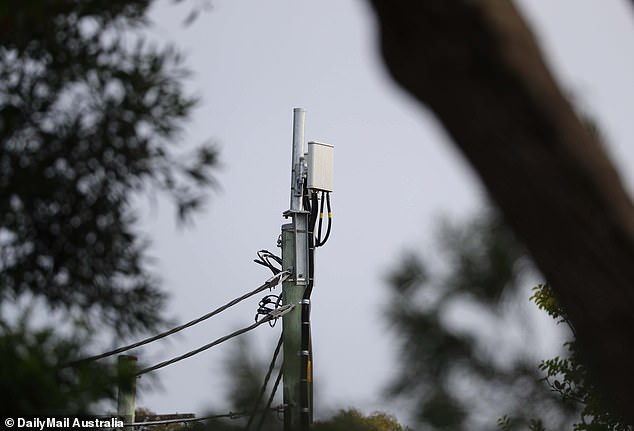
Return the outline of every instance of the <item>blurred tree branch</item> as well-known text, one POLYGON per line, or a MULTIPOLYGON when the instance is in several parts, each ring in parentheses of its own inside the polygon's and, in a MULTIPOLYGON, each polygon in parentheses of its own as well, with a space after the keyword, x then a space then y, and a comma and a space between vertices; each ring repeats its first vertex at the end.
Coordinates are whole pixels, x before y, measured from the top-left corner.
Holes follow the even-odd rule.
POLYGON ((184 128, 198 99, 184 89, 188 72, 178 51, 170 46, 160 47, 146 41, 143 34, 152 0, 67 0, 63 1, 9 0, 0 3, 0 364, 4 393, 0 411, 10 415, 49 412, 79 413, 95 407, 100 400, 113 397, 116 375, 106 363, 86 363, 70 368, 56 366, 83 356, 95 333, 111 332, 119 336, 150 331, 164 323, 162 312, 166 297, 150 264, 147 236, 138 230, 137 197, 160 190, 171 199, 182 222, 201 209, 215 182, 213 171, 217 164, 217 152, 211 145, 200 145, 192 152, 182 148, 184 128), (45 328, 14 323, 23 303, 29 302, 47 314, 45 328))
POLYGON ((634 354, 634 264, 634 208, 614 168, 603 150, 597 137, 580 120, 554 80, 530 31, 511 2, 495 0, 409 0, 398 2, 371 0, 380 24, 382 54, 387 66, 396 81, 413 96, 432 109, 481 178, 489 192, 552 286, 571 320, 595 377, 617 407, 630 421, 634 420, 633 371, 629 360, 634 354))

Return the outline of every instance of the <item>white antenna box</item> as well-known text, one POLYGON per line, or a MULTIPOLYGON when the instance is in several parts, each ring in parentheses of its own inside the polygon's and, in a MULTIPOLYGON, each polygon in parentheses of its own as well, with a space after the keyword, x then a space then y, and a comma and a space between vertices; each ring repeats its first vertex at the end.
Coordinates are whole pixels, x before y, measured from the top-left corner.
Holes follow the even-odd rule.
POLYGON ((333 178, 334 156, 334 145, 311 141, 312 142, 308 142, 307 173, 307 188, 312 189, 329 192, 333 191, 333 178))

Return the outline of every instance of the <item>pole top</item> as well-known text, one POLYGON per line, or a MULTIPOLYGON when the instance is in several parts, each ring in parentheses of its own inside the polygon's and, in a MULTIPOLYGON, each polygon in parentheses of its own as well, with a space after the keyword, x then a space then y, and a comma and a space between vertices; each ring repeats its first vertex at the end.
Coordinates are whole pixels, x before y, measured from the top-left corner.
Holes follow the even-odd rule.
POLYGON ((303 184, 305 173, 306 173, 304 155, 304 137, 305 111, 303 108, 293 108, 293 126, 292 149, 291 174, 291 186, 290 207, 289 212, 297 212, 303 210, 302 199, 303 184))

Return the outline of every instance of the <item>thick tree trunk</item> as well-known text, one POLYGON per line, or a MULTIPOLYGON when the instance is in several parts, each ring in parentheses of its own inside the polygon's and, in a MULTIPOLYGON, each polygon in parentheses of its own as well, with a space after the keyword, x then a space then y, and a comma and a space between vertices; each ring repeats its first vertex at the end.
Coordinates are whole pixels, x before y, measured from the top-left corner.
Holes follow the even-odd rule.
POLYGON ((611 400, 630 422, 634 422, 634 276, 634 208, 615 171, 597 139, 577 116, 554 81, 529 30, 510 2, 499 0, 371 0, 379 20, 383 57, 395 80, 416 98, 433 110, 472 165, 554 289, 571 318, 595 376, 611 400))

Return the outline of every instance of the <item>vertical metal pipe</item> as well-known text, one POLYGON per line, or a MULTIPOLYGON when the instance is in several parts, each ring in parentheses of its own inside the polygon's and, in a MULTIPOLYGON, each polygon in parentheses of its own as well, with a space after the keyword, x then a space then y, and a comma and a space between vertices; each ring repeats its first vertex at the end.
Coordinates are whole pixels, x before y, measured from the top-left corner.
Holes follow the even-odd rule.
POLYGON ((293 139, 291 175, 291 189, 290 212, 299 211, 303 210, 302 201, 302 176, 303 168, 301 165, 304 154, 304 137, 305 115, 306 111, 302 108, 293 108, 293 139))
POLYGON ((310 256, 312 228, 311 224, 314 219, 304 206, 305 191, 303 182, 306 172, 304 157, 304 135, 305 109, 295 108, 293 112, 293 138, 290 209, 283 215, 292 217, 292 223, 282 226, 282 269, 291 271, 292 276, 283 283, 283 303, 299 306, 294 310, 283 317, 284 351, 284 431, 308 431, 312 422, 312 378, 310 344, 309 303, 309 289, 312 285, 312 264, 310 256))

